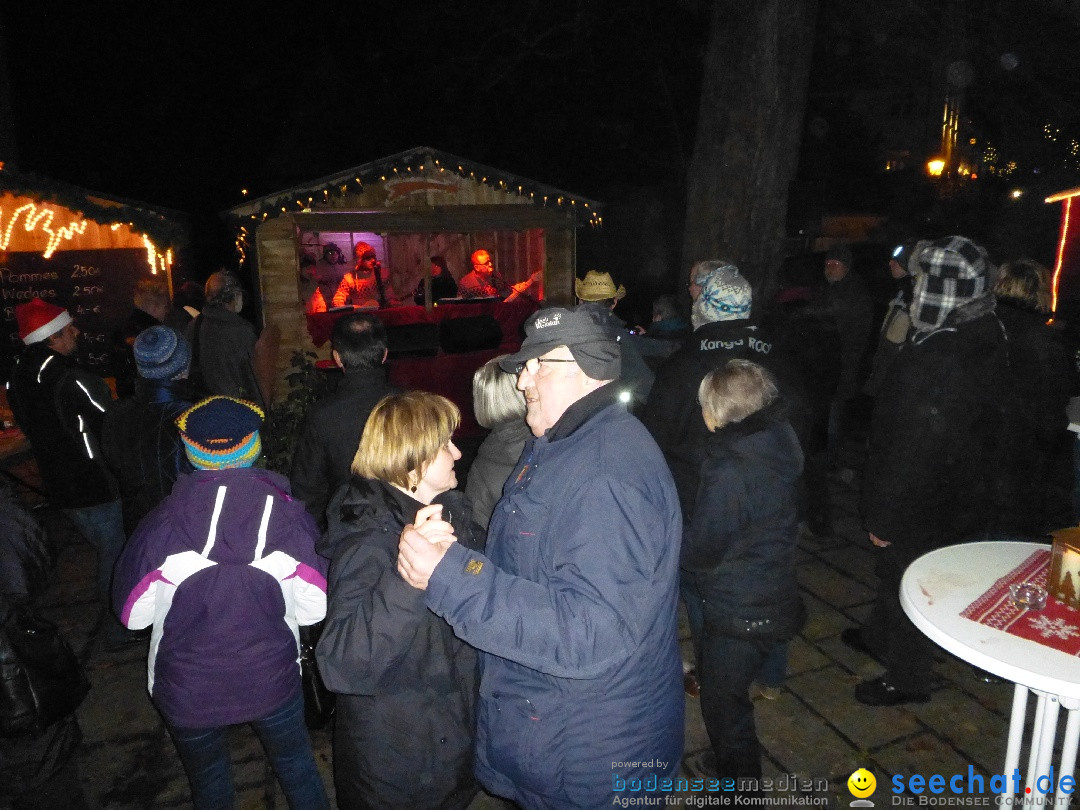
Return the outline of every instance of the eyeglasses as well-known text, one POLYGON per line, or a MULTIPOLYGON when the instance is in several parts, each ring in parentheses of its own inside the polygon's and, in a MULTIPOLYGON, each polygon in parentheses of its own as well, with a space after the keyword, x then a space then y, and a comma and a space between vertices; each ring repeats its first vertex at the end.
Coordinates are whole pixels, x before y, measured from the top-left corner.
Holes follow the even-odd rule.
POLYGON ((532 358, 517 366, 515 370, 515 374, 520 375, 523 371, 527 371, 531 375, 536 375, 539 370, 541 363, 576 363, 575 359, 549 358, 532 358))

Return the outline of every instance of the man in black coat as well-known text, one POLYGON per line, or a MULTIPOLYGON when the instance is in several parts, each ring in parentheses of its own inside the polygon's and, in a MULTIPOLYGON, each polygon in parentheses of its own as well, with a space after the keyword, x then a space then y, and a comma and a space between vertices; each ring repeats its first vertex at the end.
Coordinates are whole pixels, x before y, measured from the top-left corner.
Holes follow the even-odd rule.
POLYGON ((8 398, 15 420, 30 442, 50 501, 61 508, 83 536, 95 547, 98 556, 97 587, 103 603, 101 617, 108 647, 124 642, 129 636, 108 610, 112 569, 126 540, 118 486, 106 467, 100 447, 101 428, 104 415, 113 398, 104 379, 75 365, 80 332, 66 309, 36 298, 15 308, 20 338, 25 345, 12 371, 8 386, 8 398))
POLYGON ((293 495, 303 501, 323 531, 327 527, 326 509, 335 491, 349 480, 351 467, 364 426, 371 411, 382 398, 400 390, 388 382, 384 364, 387 356, 387 335, 383 323, 371 313, 349 313, 336 321, 331 334, 332 360, 344 374, 335 392, 311 406, 297 439, 290 476, 293 495))
POLYGON ((985 251, 966 238, 955 236, 934 241, 918 255, 921 271, 915 283, 911 312, 914 333, 889 370, 875 404, 861 500, 862 519, 873 544, 882 549, 878 567, 880 586, 874 611, 864 628, 845 630, 841 639, 849 646, 879 658, 888 667, 883 676, 858 684, 854 696, 865 705, 891 705, 929 700, 934 646, 910 623, 899 602, 899 583, 910 562, 931 550, 985 534, 997 527, 995 494, 1001 486, 1001 459, 998 449, 1004 428, 1002 389, 1007 385, 1007 343, 989 286, 989 265, 985 251))
POLYGON ((684 519, 692 513, 698 483, 698 472, 709 433, 702 418, 697 396, 699 387, 706 374, 733 359, 744 359, 760 364, 779 378, 782 392, 794 411, 790 420, 802 439, 805 418, 802 386, 795 380, 772 336, 751 318, 752 289, 750 284, 733 264, 719 260, 696 263, 695 268, 712 265, 697 274, 700 292, 692 307, 691 318, 694 332, 658 371, 641 419, 661 448, 672 472, 679 493, 684 519))

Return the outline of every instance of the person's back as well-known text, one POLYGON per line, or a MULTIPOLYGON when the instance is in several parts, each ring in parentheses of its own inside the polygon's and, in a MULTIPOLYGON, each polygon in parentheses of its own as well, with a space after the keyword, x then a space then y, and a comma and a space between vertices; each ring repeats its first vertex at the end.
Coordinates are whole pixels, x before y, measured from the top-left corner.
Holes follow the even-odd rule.
POLYGON ((804 401, 800 385, 796 382, 779 348, 767 329, 751 319, 751 287, 733 265, 723 264, 707 278, 693 315, 694 331, 684 344, 658 370, 642 419, 663 451, 677 486, 685 517, 692 510, 697 488, 697 477, 707 433, 697 401, 698 387, 706 374, 733 359, 751 360, 771 370, 781 381, 782 390, 794 405, 792 420, 800 434, 805 417, 800 406, 804 401))
POLYGON ((292 807, 329 807, 304 728, 299 659, 299 626, 319 622, 326 613, 326 563, 314 550, 317 528, 300 503, 290 497, 288 481, 276 473, 253 467, 261 453, 262 411, 249 402, 216 395, 194 405, 176 421, 194 472, 179 478, 171 494, 144 519, 119 558, 113 581, 113 607, 123 623, 133 630, 152 627, 148 667, 148 692, 163 717, 189 777, 195 806, 233 806, 234 792, 225 733, 228 725, 252 722, 292 807))
POLYGON ((1006 421, 1004 392, 1008 373, 1007 342, 1003 327, 994 312, 995 300, 988 288, 989 264, 985 250, 964 237, 954 236, 935 241, 918 255, 921 271, 915 283, 911 315, 916 330, 891 367, 875 403, 861 496, 861 516, 872 543, 882 549, 876 570, 881 580, 875 607, 864 628, 845 631, 844 642, 853 648, 874 650, 888 665, 885 675, 856 685, 855 698, 866 705, 894 705, 905 702, 925 702, 930 696, 933 647, 904 614, 898 600, 900 580, 907 565, 926 552, 998 529, 1002 469, 1000 447, 1006 421))
POLYGON ((334 493, 350 479, 350 468, 369 414, 382 398, 400 390, 388 382, 384 364, 387 354, 386 330, 381 321, 371 313, 350 313, 335 321, 331 338, 333 358, 343 374, 336 391, 310 406, 296 441, 290 474, 294 496, 303 502, 320 527, 325 529, 327 522, 325 511, 334 493))
POLYGON ((1072 524, 1070 460, 1073 442, 1066 412, 1070 397, 1080 395, 1080 378, 1059 330, 1047 325, 1050 295, 1047 271, 1035 262, 1022 260, 1002 265, 995 288, 997 295, 996 312, 1008 335, 1009 385, 1005 393, 1007 426, 1002 432, 1004 459, 1004 484, 1001 500, 1005 504, 1004 525, 1014 531, 1034 535, 1072 524))
POLYGON ((239 315, 243 302, 243 291, 238 278, 232 272, 220 271, 211 276, 207 283, 207 302, 199 316, 190 324, 186 337, 192 349, 192 362, 193 372, 207 393, 245 399, 263 407, 265 399, 255 372, 257 335, 253 326, 239 315))
MULTIPOLYGON (((66 359, 49 350, 42 342, 27 347, 18 358, 9 382, 8 399, 16 422, 30 440, 47 491, 57 504, 69 509, 95 505, 116 499, 116 489, 94 453, 97 437, 82 433, 66 418, 58 405, 73 398, 81 381, 90 388, 85 408, 92 410, 94 401, 101 406, 101 415, 112 400, 103 380, 72 368, 66 359), (92 443, 88 449, 84 444, 83 436, 92 443)), ((67 416, 78 416, 73 410, 67 416)))
POLYGON ((706 376, 698 390, 703 417, 710 431, 693 513, 685 527, 681 557, 682 579, 695 648, 701 692, 701 708, 715 757, 713 774, 722 778, 760 778, 762 771, 749 688, 769 657, 783 654, 782 644, 799 632, 805 616, 794 568, 798 528, 796 489, 803 459, 799 442, 787 419, 774 376, 758 364, 734 359, 706 376))
POLYGON ((997 508, 993 498, 1000 469, 992 450, 1000 440, 1003 423, 999 400, 1007 372, 1007 346, 998 318, 990 314, 954 330, 942 330, 903 347, 885 382, 874 411, 862 499, 869 525, 882 529, 873 533, 884 539, 905 538, 905 557, 909 562, 929 548, 992 527, 997 508), (897 493, 903 493, 904 504, 897 503, 897 493))
POLYGON ((131 627, 139 614, 153 619, 155 611, 168 610, 162 622, 155 622, 150 663, 153 700, 169 721, 188 728, 245 722, 265 715, 294 694, 298 682, 295 607, 283 580, 314 553, 315 526, 298 503, 290 499, 286 480, 271 471, 245 468, 200 471, 180 477, 171 493, 141 524, 129 544, 140 551, 124 554, 116 573, 117 606, 123 621, 131 627), (137 604, 146 578, 157 581, 157 597, 149 604, 137 604), (267 528, 259 530, 264 514, 268 517, 267 528))
MULTIPOLYGON (((87 806, 79 781, 76 751, 82 736, 75 714, 71 712, 40 731, 0 737, 0 804, 18 809, 34 807, 38 810, 78 810, 87 806)), ((32 515, 16 501, 14 493, 5 486, 0 486, 0 633, 5 620, 13 620, 15 609, 31 605, 42 594, 53 562, 41 527, 32 515)), ((32 709, 18 702, 20 689, 6 694, 0 710, 7 718, 32 709)), ((19 675, 19 661, 4 657, 5 679, 19 675)), ((58 695, 46 696, 38 708, 47 712, 58 695)))
POLYGON ((182 378, 187 372, 190 355, 186 340, 169 327, 158 325, 138 334, 133 347, 138 373, 134 395, 111 404, 103 419, 101 443, 105 458, 118 483, 124 515, 125 532, 130 536, 140 522, 170 491, 178 476, 190 470, 175 423, 176 418, 191 406, 194 394, 182 378))
POLYGON ((478 424, 491 430, 478 449, 476 457, 470 467, 465 492, 474 507, 474 519, 484 530, 488 526, 493 508, 501 497, 505 483, 519 461, 522 451, 531 434, 525 419, 526 405, 520 391, 516 390, 516 377, 502 370, 498 362, 505 356, 499 356, 487 362, 476 371, 473 378, 473 408, 478 424))

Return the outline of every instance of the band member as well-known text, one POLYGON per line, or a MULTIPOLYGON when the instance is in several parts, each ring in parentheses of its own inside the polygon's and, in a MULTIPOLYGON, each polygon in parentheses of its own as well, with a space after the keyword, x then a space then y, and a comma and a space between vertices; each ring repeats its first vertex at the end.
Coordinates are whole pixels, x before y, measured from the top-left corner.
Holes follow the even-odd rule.
POLYGON ((333 297, 332 305, 336 307, 349 305, 366 308, 384 308, 390 305, 387 294, 381 265, 372 246, 364 242, 357 242, 354 251, 356 259, 353 271, 344 275, 333 297))

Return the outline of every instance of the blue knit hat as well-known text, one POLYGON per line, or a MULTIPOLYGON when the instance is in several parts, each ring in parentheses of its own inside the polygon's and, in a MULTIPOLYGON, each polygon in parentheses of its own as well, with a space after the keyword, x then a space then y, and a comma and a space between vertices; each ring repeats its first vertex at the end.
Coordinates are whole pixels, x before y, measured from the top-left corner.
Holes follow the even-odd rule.
POLYGON ((176 421, 188 458, 196 469, 220 469, 252 466, 261 453, 260 427, 265 413, 251 402, 224 396, 213 396, 199 402, 180 415, 176 421))
POLYGON ((186 340, 174 330, 166 326, 156 325, 140 332, 134 342, 133 350, 138 373, 140 377, 156 380, 170 380, 187 370, 191 358, 190 348, 186 340))

